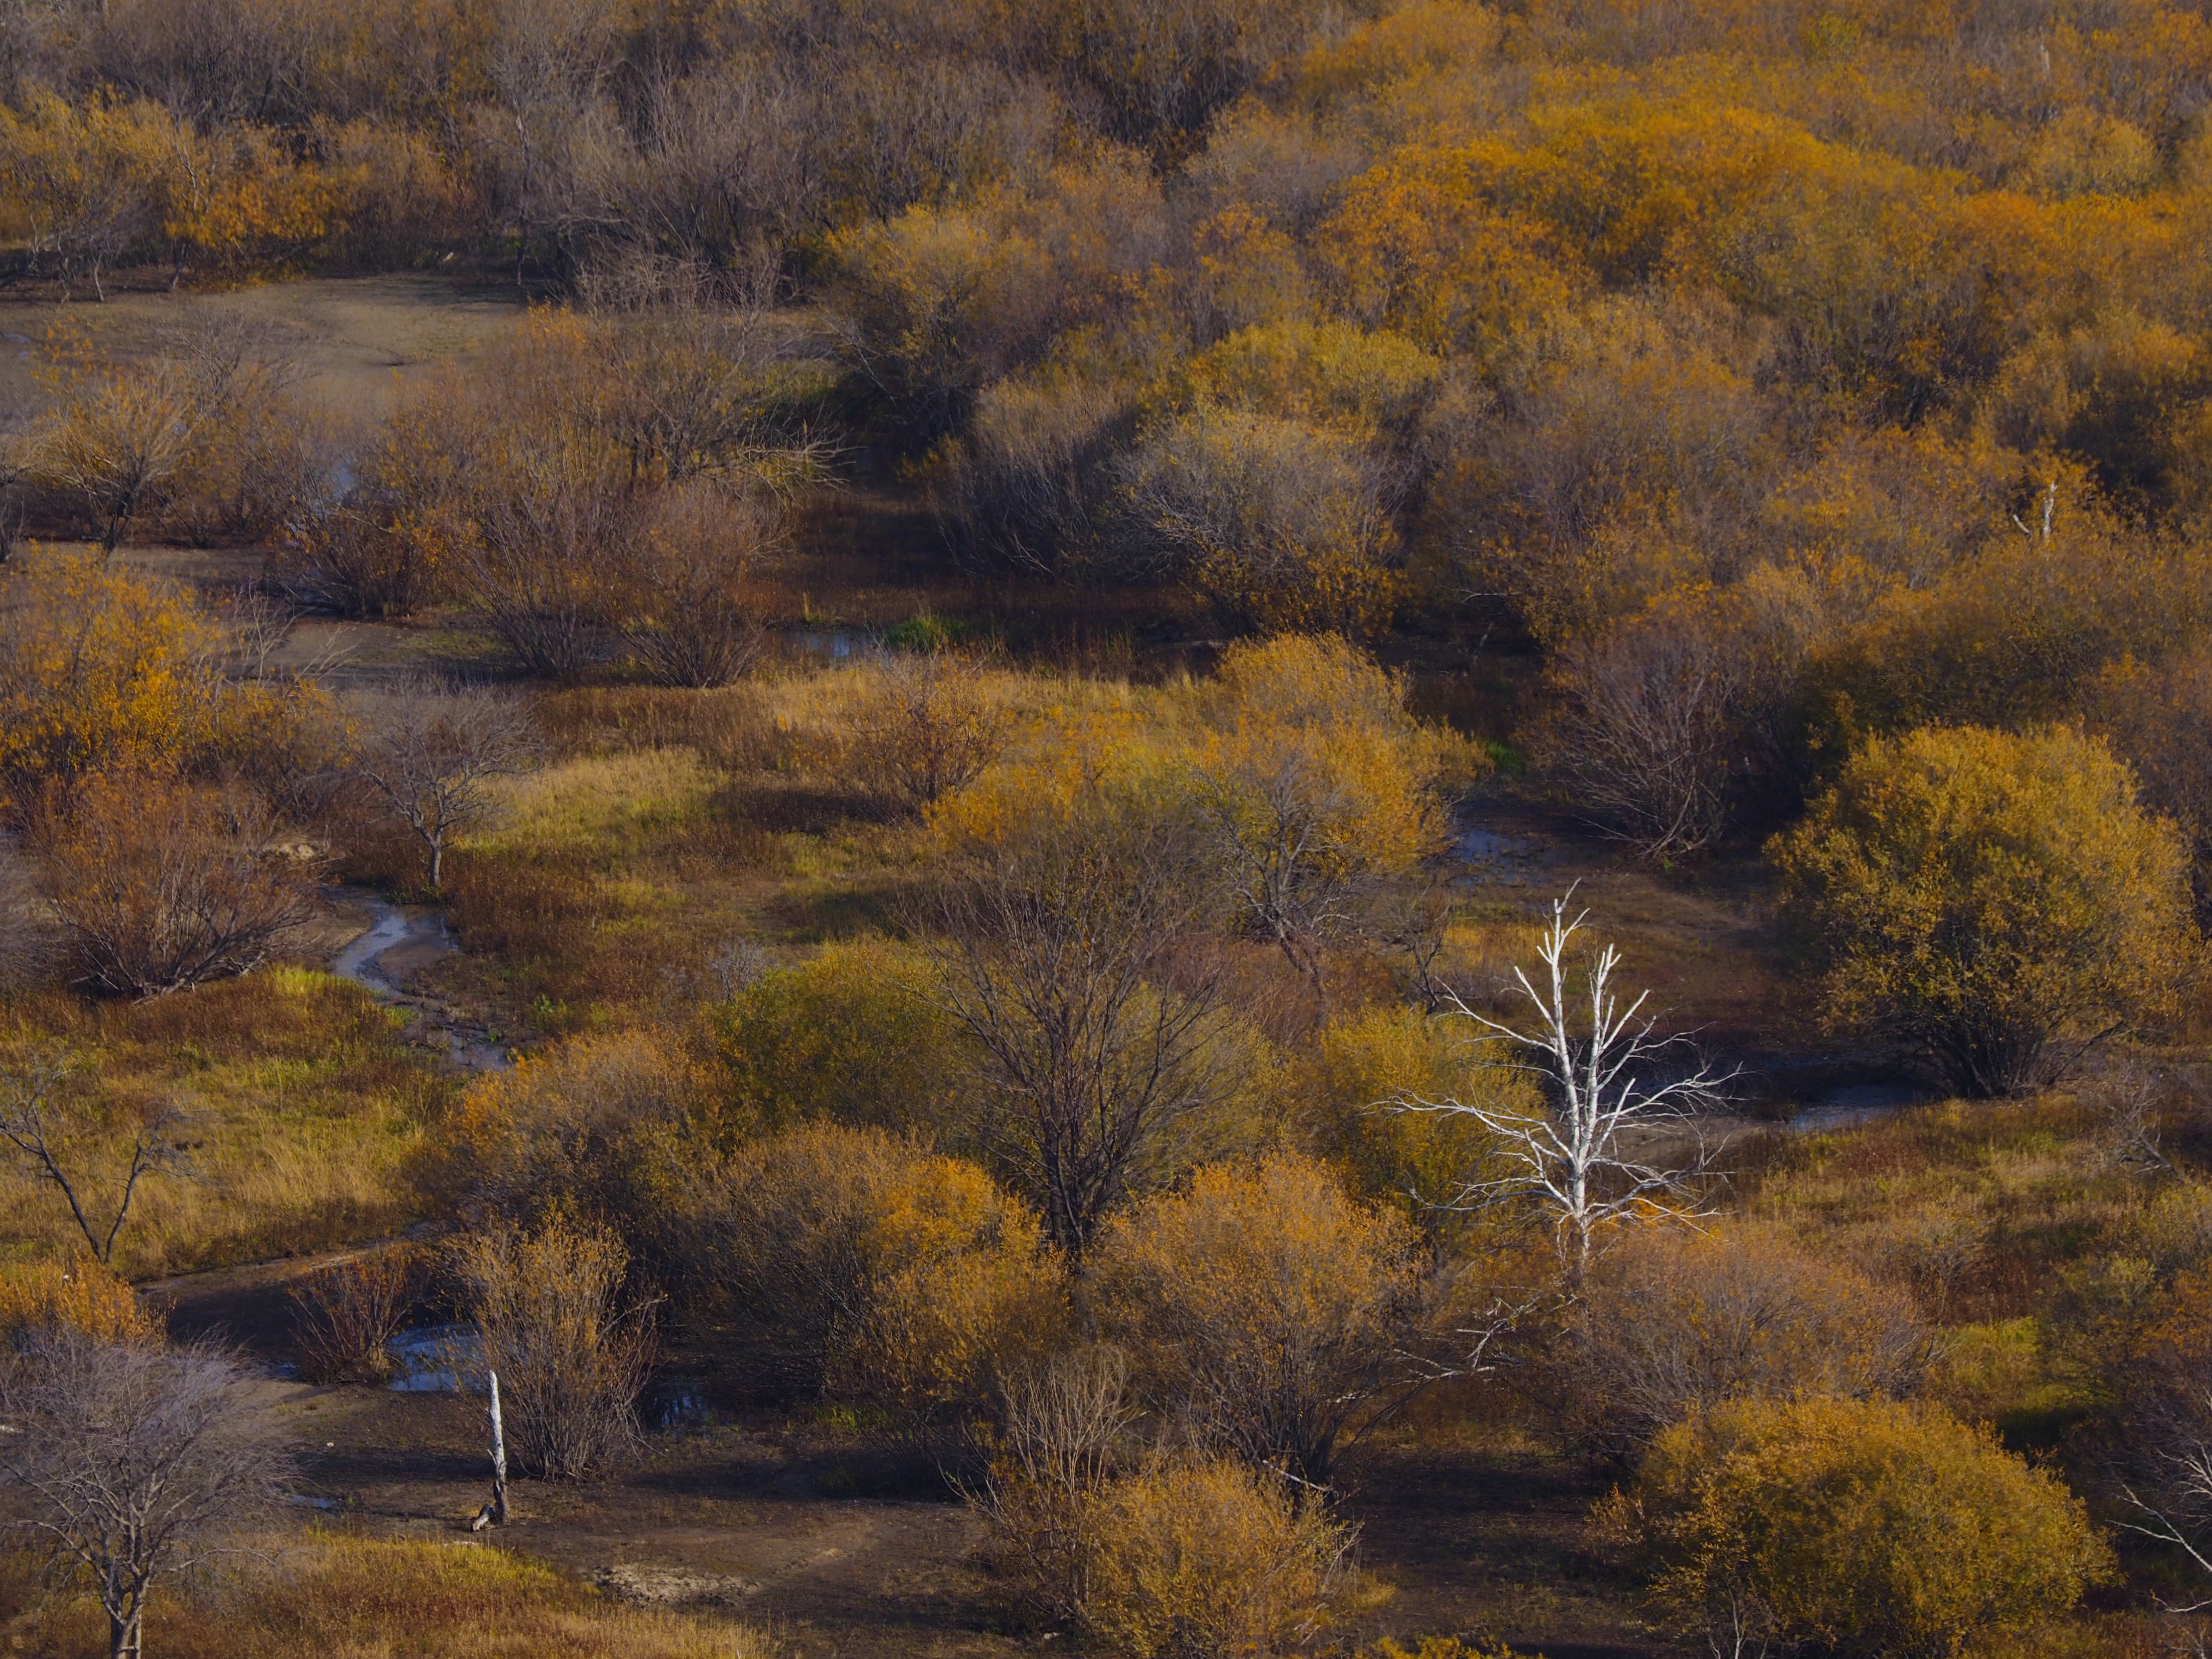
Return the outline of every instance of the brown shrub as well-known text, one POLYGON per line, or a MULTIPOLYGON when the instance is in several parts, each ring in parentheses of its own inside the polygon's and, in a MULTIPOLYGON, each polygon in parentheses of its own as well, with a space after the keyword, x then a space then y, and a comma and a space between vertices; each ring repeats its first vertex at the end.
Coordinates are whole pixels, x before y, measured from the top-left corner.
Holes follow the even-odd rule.
POLYGON ((1643 1228, 1635 1231, 1595 1266, 1549 1369, 1558 1385, 1555 1406, 1576 1439, 1610 1455, 1629 1457, 1674 1423, 1731 1400, 1826 1395, 1863 1399, 1917 1393, 1929 1358, 1930 1334, 1906 1299, 1849 1267, 1817 1260, 1777 1237, 1738 1231, 1707 1237, 1643 1228))
POLYGON ((840 734, 839 767, 887 809, 915 812, 977 777, 1003 750, 1011 735, 1011 723, 984 663, 949 650, 891 654, 875 670, 847 732, 840 734))
POLYGON ((67 812, 50 811, 33 837, 43 859, 45 894, 64 929, 65 945, 79 982, 108 992, 144 999, 251 971, 292 941, 312 915, 313 866, 270 845, 276 830, 261 802, 242 791, 204 788, 160 777, 105 775, 87 781, 67 812))
POLYGON ((500 1376, 505 1420, 519 1467, 526 1473, 556 1478, 579 1479, 631 1448, 638 1437, 635 1403, 646 1380, 653 1343, 650 1305, 623 1292, 629 1254, 612 1231, 556 1218, 528 1235, 503 1226, 478 1235, 459 1246, 453 1261, 468 1307, 482 1331, 485 1368, 500 1376))
POLYGON ((309 1382, 381 1382, 394 1370, 387 1345, 402 1329, 422 1293, 426 1265, 419 1251, 403 1244, 358 1255, 318 1270, 290 1291, 294 1341, 300 1356, 300 1374, 309 1382))
POLYGON ((771 504, 693 483, 672 486, 658 499, 628 545, 618 569, 617 629, 648 678, 663 686, 703 689, 724 686, 750 672, 765 649, 765 636, 744 591, 747 580, 782 542, 781 516, 771 504))
POLYGON ((476 1078, 436 1127, 434 1156, 438 1183, 456 1202, 473 1200, 509 1217, 530 1222, 560 1213, 586 1215, 615 1225, 633 1245, 657 1257, 670 1249, 676 1182, 672 1137, 699 1085, 681 1049, 654 1033, 641 1030, 580 1036, 525 1056, 510 1070, 476 1078))

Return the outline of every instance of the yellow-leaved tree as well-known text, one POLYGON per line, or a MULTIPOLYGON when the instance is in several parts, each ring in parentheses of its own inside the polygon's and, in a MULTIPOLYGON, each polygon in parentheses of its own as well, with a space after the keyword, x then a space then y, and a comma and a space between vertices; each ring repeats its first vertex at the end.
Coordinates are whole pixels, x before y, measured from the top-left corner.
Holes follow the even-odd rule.
POLYGON ((1291 635, 1228 648, 1208 704, 1209 726, 1194 744, 1188 763, 1188 788, 1216 862, 1250 931, 1274 943, 1319 991, 1327 948, 1361 924, 1364 906, 1380 882, 1407 872, 1443 846, 1449 828, 1444 791, 1482 764, 1463 744, 1413 719, 1406 710, 1407 683, 1352 645, 1333 635, 1291 635))
POLYGON ((2099 740, 2063 727, 2022 736, 1976 728, 1926 728, 1863 747, 1797 828, 1771 842, 1786 917, 1817 980, 1824 1014, 1832 1026, 1888 1034, 1920 1052, 1963 1096, 2010 1094, 2054 1079, 2100 1037, 2169 1008, 2200 953, 2190 905, 2187 854, 2178 831, 2137 805, 2134 775, 2099 740))
POLYGON ((19 815, 44 785, 115 767, 156 768, 175 763, 215 736, 226 693, 220 670, 222 638, 214 622, 181 591, 156 579, 77 556, 43 550, 12 564, 0 593, 0 810, 19 815))

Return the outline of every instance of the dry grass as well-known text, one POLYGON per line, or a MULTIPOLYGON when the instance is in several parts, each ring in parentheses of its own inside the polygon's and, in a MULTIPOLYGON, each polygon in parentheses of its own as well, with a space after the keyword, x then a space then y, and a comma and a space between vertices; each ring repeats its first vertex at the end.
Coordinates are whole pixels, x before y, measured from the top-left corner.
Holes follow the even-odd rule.
MULTIPOLYGON (((63 1036, 87 1056, 100 1093, 122 1107, 176 1099, 187 1109, 188 1159, 182 1171, 143 1186, 118 1251, 118 1268, 136 1278, 333 1246, 386 1233, 416 1216, 406 1167, 447 1086, 401 1047, 396 1021, 357 988, 318 973, 281 968, 142 1004, 89 1004, 53 994, 0 1003, 0 1042, 63 1036)), ((65 1252, 75 1237, 60 1196, 17 1170, 0 1176, 0 1257, 43 1258, 65 1252)), ((107 1150, 94 1144, 80 1153, 96 1170, 107 1150)))
POLYGON ((1965 1417, 1994 1423, 2016 1443, 2047 1446, 2099 1407, 2101 1385, 2094 1334, 2106 1284, 2143 1287, 2191 1261, 2205 1243, 2190 1221, 2198 1207, 2175 1177, 2130 1170, 2112 1157, 2100 1120, 2069 1096, 2056 1094, 2017 1102, 1937 1103, 1836 1133, 1763 1136, 1737 1159, 1745 1206, 1753 1216, 1775 1223, 1814 1253, 1841 1259, 1908 1289, 1943 1334, 1930 1389, 1965 1417))
MULTIPOLYGON (((146 1649, 167 1659, 291 1659, 308 1652, 335 1659, 442 1659, 465 1653, 474 1659, 766 1659, 774 1649, 744 1625, 624 1607, 544 1565, 476 1543, 378 1542, 318 1533, 247 1565, 228 1579, 157 1595, 147 1615, 146 1649)), ((0 1640, 9 1650, 69 1657, 105 1651, 106 1626, 89 1600, 40 1594, 34 1572, 18 1557, 0 1587, 9 1616, 0 1622, 0 1640)))
MULTIPOLYGON (((917 870, 925 830, 890 822, 841 762, 848 732, 880 693, 886 670, 868 659, 839 666, 804 665, 753 684, 703 694, 635 687, 579 689, 550 696, 540 716, 564 760, 507 787, 504 820, 456 850, 447 867, 449 912, 474 957, 440 969, 446 990, 483 1006, 502 1032, 564 1035, 658 1019, 670 1005, 714 983, 714 963, 743 939, 786 957, 822 942, 894 930, 897 897, 917 870)), ((1051 750, 1073 720, 1122 714, 1163 733, 1188 718, 1181 690, 992 668, 977 675, 977 693, 1007 713, 1011 764, 1051 750)))

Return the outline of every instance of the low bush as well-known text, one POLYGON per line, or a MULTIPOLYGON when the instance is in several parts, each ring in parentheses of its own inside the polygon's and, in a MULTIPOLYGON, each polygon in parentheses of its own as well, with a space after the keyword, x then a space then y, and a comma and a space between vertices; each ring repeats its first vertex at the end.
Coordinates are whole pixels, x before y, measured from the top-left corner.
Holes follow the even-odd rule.
POLYGON ((2063 1615, 2110 1571, 2110 1553, 2062 1483, 1936 1407, 1899 1402, 1813 1399, 1725 1405, 1669 1430, 1654 1444, 1631 1497, 1612 1502, 1609 1516, 1651 1552, 1656 1606, 1686 1632, 1737 1652, 1766 1644, 1806 1644, 1835 1655, 1947 1659, 1978 1638, 2028 1630, 2063 1615))
POLYGON ((1332 1602, 1350 1586, 1347 1559, 1353 1536, 1319 1502, 1295 1498, 1278 1476, 1225 1460, 1162 1464, 1100 1488, 1087 1517, 1088 1583, 1080 1623, 1113 1651, 1137 1659, 1211 1659, 1224 1654, 1270 1656, 1299 1651, 1328 1619, 1332 1602))
POLYGON ((930 1152, 879 1131, 815 1123, 740 1148, 716 1170, 698 1215, 699 1238, 692 1271, 707 1316, 724 1322, 752 1383, 787 1396, 838 1395, 879 1401, 913 1424, 982 1399, 992 1375, 1018 1355, 1049 1344, 1065 1320, 1058 1267, 1042 1248, 1037 1218, 973 1165, 930 1152))
POLYGON ((1425 1308, 1429 1263, 1418 1231, 1395 1211, 1352 1202, 1324 1167, 1297 1157, 1280 1157, 1250 1170, 1218 1166, 1199 1169, 1186 1189, 1158 1195, 1109 1223, 1090 1256, 1091 1278, 1107 1325, 1135 1356, 1139 1386, 1195 1444, 1324 1486, 1340 1453, 1382 1402, 1408 1381, 1399 1360, 1425 1308))
POLYGON ((243 791, 208 789, 161 778, 105 775, 86 781, 70 809, 50 815, 36 830, 46 896, 62 925, 64 946, 78 983, 109 993, 147 999, 252 971, 296 939, 313 913, 313 866, 272 843, 276 829, 258 800, 243 791))
POLYGON ((840 734, 832 768, 856 782, 888 811, 916 812, 976 778, 1004 750, 1011 735, 1011 723, 988 666, 948 649, 893 654, 871 670, 848 729, 840 734))
POLYGON ((1322 1502, 1297 1495, 1279 1474, 1227 1459, 1170 1458, 1126 1468, 1125 1433, 1135 1416, 1126 1398, 1127 1370, 1119 1349, 1073 1349, 1018 1370, 1006 1380, 1000 1435, 989 1480, 973 1496, 988 1528, 987 1555, 1017 1599, 1035 1614, 1085 1631, 1115 1653, 1206 1659, 1220 1654, 1274 1655, 1304 1647, 1354 1583, 1346 1565, 1353 1532, 1334 1521, 1322 1502))
POLYGON ((658 1255, 667 1249, 678 1186, 672 1142, 697 1084, 681 1049, 651 1031, 629 1031, 574 1037, 520 1058, 511 1070, 478 1076, 440 1121, 424 1171, 455 1203, 476 1202, 527 1224, 561 1213, 585 1215, 616 1226, 633 1247, 658 1255))
POLYGON ((466 1306, 482 1330, 485 1368, 499 1376, 510 1447, 522 1472, 548 1477, 580 1479, 629 1449, 637 1439, 636 1401, 646 1380, 653 1345, 650 1305, 623 1292, 629 1253, 611 1231, 556 1218, 532 1234, 500 1227, 477 1235, 457 1248, 453 1261, 466 1306))
POLYGON ((106 1342, 157 1341, 161 1333, 131 1287, 111 1270, 80 1255, 66 1262, 43 1262, 16 1265, 0 1270, 0 1346, 18 1342, 29 1332, 60 1325, 106 1342))
POLYGON ((312 1382, 382 1382, 394 1371, 388 1345, 403 1328, 423 1292, 426 1264, 417 1249, 404 1243, 360 1255, 316 1270, 290 1291, 295 1346, 300 1355, 300 1375, 312 1382))
POLYGON ((1778 1237, 1742 1231, 1695 1236, 1659 1229, 1635 1229, 1595 1267, 1553 1358, 1551 1400, 1577 1441, 1611 1455, 1628 1457, 1685 1418, 1733 1401, 1832 1396, 1861 1400, 1913 1394, 1923 1380, 1931 1336, 1906 1298, 1847 1267, 1818 1260, 1778 1237))
POLYGON ((963 1084, 971 1063, 957 1026, 910 987, 926 973, 925 963, 892 945, 861 943, 831 946, 800 966, 769 972, 709 1012, 714 1044, 713 1074, 696 1121, 705 1138, 727 1149, 748 1135, 823 1120, 910 1132, 942 1143, 957 1138, 963 1084))

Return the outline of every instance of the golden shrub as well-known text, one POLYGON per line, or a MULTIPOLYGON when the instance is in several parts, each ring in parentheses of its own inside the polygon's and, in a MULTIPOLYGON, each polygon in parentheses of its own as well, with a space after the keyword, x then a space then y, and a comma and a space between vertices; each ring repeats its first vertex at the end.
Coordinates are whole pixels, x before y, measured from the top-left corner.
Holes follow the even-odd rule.
POLYGON ((1382 670, 1357 647, 1331 635, 1294 635, 1225 651, 1207 713, 1212 721, 1187 750, 1185 786, 1242 919, 1253 933, 1279 945, 1301 971, 1317 977, 1323 949, 1361 923, 1363 901, 1381 879, 1402 873, 1445 844, 1447 785, 1480 770, 1480 759, 1443 733, 1420 726, 1404 711, 1404 680, 1382 670))
POLYGON ((1078 1614, 1083 1625, 1111 1650, 1135 1659, 1211 1659, 1227 1653, 1262 1656, 1296 1652, 1328 1621, 1332 1600, 1347 1587, 1346 1559, 1353 1536, 1316 1501, 1297 1502, 1277 1476, 1228 1461, 1167 1463, 1103 1486, 1094 1494, 1084 1527, 1088 1583, 1078 1614))
POLYGON ((1493 1139, 1466 1114, 1395 1110, 1396 1101, 1452 1099, 1487 1109, 1534 1109, 1536 1103, 1530 1081, 1522 1073, 1483 1063, 1485 1050, 1454 1028, 1458 1023, 1407 1008, 1384 1008, 1345 1016, 1323 1029, 1300 1091, 1313 1104, 1304 1130, 1340 1172, 1349 1189, 1364 1199, 1398 1206, 1416 1224, 1444 1232, 1462 1248, 1516 1224, 1510 1215, 1443 1209, 1467 1187, 1504 1174, 1493 1139))
POLYGON ((994 1367, 1051 1337, 1063 1318, 1058 1265, 1042 1248, 1038 1220, 972 1164, 931 1153, 878 1130, 818 1123, 793 1128, 739 1148, 714 1171, 698 1212, 699 1254, 690 1267, 708 1316, 724 1323, 756 1385, 789 1395, 841 1395, 880 1402, 914 1423, 980 1399, 994 1367))
POLYGON ((11 1340, 29 1329, 62 1324, 106 1341, 156 1341, 162 1333, 131 1286, 109 1269, 82 1256, 65 1263, 46 1262, 14 1266, 0 1271, 0 1341, 11 1340))
POLYGON ((159 767, 184 760, 214 734, 222 699, 221 636, 213 621, 179 588, 124 568, 103 566, 88 557, 43 550, 9 566, 0 594, 0 806, 20 815, 44 785, 118 766, 159 767))
POLYGON ((1814 1644, 1838 1654, 1948 1659, 1973 1638, 2032 1628, 2069 1612, 2086 1589, 2110 1575, 2110 1552, 2091 1528, 2083 1505, 2056 1479, 1932 1406, 1811 1399, 1725 1406, 1672 1429, 1654 1445, 1629 1501, 1612 1509, 1655 1554, 1654 1602, 1686 1630, 1722 1639, 1814 1644))
POLYGON ((1237 1454, 1257 1468, 1285 1468, 1302 1480, 1325 1486, 1337 1458, 1406 1377, 1395 1356, 1409 1346, 1426 1302, 1429 1263, 1418 1231, 1395 1212, 1350 1201, 1325 1168, 1299 1157, 1279 1157, 1250 1170, 1217 1165, 1198 1170, 1186 1189, 1158 1195, 1109 1222, 1089 1257, 1091 1280, 1106 1322, 1133 1353, 1140 1383, 1157 1406, 1204 1446, 1237 1454))
POLYGON ((957 1134, 968 1058, 952 1022, 911 988, 925 965, 890 945, 866 943, 831 946, 800 966, 769 972, 708 1013, 714 1048, 714 1074, 693 1120, 697 1133, 726 1151, 743 1137, 817 1120, 908 1130, 932 1139, 957 1134))
POLYGON ((1783 902, 1807 960, 1816 969, 1825 1018, 1838 1027, 1890 1031, 1923 1051, 1964 1095, 2010 1093, 2048 1079, 2061 1066, 2057 1043, 2167 1008, 2200 949, 2189 908, 2186 853, 2172 827, 2138 807, 2133 775, 2098 741, 2063 727, 2027 737, 1969 728, 1927 729, 1864 746, 1799 826, 1769 846, 1782 876, 1783 902))

